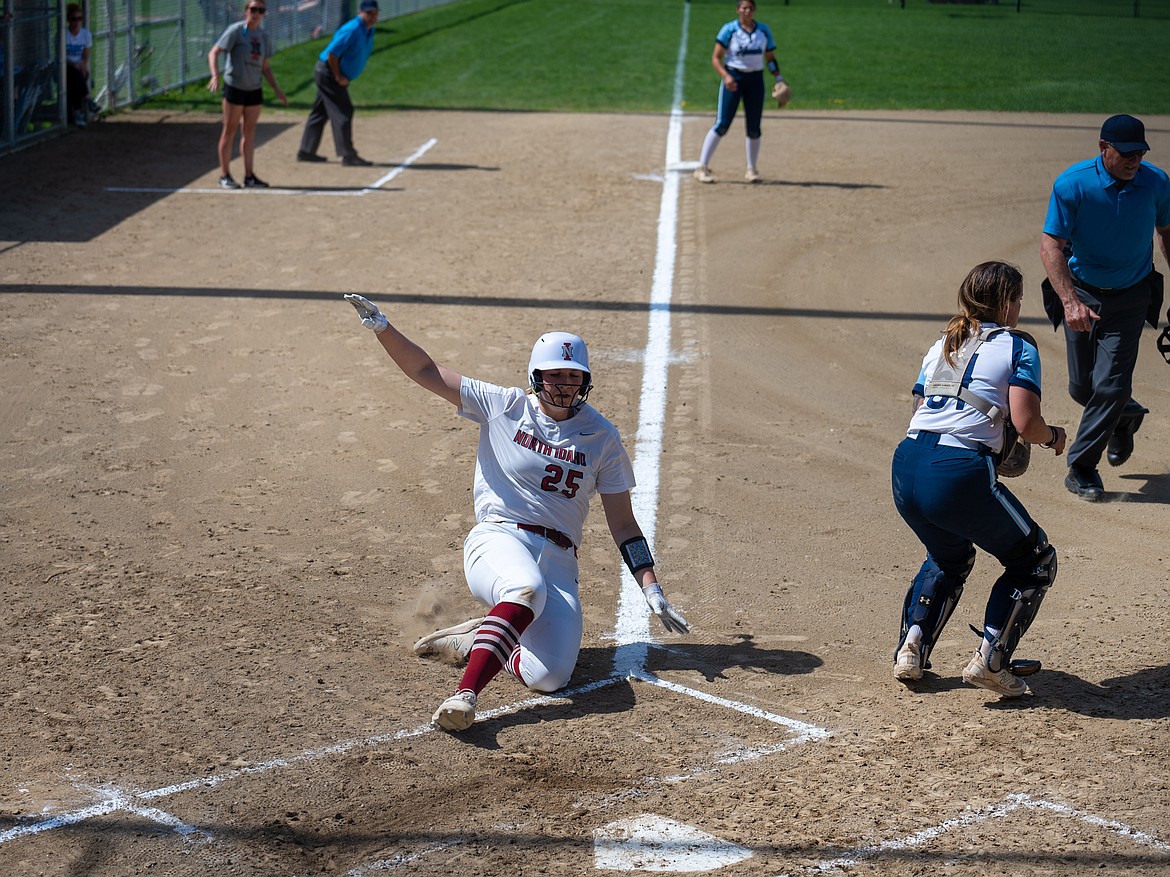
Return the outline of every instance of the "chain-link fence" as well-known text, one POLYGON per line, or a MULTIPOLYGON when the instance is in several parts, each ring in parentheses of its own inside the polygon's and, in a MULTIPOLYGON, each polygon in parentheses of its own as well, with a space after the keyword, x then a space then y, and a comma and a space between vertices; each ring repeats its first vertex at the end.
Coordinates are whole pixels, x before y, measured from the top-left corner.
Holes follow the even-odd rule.
MULTIPOLYGON (((83 25, 91 32, 89 103, 83 105, 81 122, 94 112, 124 106, 207 77, 207 53, 227 25, 243 18, 244 0, 88 0, 82 11, 83 25)), ((66 58, 67 0, 0 0, 0 153, 34 142, 76 121, 66 99, 70 75, 66 58)), ((341 24, 355 14, 358 0, 268 0, 264 28, 273 36, 277 50, 332 33, 341 24)), ((453 2, 448 0, 379 0, 382 20, 453 2)))

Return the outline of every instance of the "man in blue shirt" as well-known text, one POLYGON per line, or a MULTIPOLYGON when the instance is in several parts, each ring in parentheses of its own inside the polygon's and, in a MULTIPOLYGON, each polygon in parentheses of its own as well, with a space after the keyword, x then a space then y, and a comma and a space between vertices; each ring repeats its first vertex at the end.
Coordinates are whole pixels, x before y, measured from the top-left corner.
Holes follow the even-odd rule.
POLYGON ((1107 118, 1101 130, 1098 157, 1074 164, 1055 179, 1044 226, 1040 255, 1048 276, 1043 285, 1045 310, 1056 327, 1064 322, 1071 397, 1084 408, 1076 436, 1068 451, 1067 489, 1090 502, 1103 498, 1103 486, 1097 467, 1104 453, 1113 467, 1123 464, 1133 451, 1133 436, 1147 410, 1130 398, 1143 321, 1157 327, 1163 295, 1163 277, 1153 269, 1153 237, 1157 234, 1164 258, 1170 257, 1170 179, 1164 171, 1141 160, 1149 149, 1142 122, 1128 114, 1107 118))
POLYGON ((317 88, 316 98, 306 123, 297 160, 309 162, 323 162, 327 159, 317 153, 326 121, 331 124, 336 151, 344 166, 369 166, 373 163, 357 155, 352 138, 352 124, 354 108, 348 92, 349 83, 360 76, 372 51, 375 25, 378 19, 379 9, 377 0, 361 0, 359 14, 337 30, 326 48, 320 55, 313 75, 317 88))

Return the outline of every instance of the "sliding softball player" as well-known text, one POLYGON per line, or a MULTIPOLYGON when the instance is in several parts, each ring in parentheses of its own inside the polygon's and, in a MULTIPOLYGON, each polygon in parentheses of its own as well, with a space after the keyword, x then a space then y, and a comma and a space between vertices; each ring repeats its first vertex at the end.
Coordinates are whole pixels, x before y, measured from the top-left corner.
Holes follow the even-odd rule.
POLYGON ((568 684, 581 648, 583 622, 578 593, 577 553, 591 497, 598 492, 611 534, 650 607, 669 632, 686 633, 689 625, 665 598, 654 569, 654 558, 633 513, 630 494, 635 478, 617 429, 585 401, 593 385, 586 346, 577 335, 549 331, 535 342, 528 366, 529 389, 507 388, 466 377, 439 364, 389 322, 370 300, 353 294, 345 296, 407 378, 456 406, 459 414, 480 426, 473 496, 477 524, 466 538, 464 548, 465 575, 471 593, 489 610, 485 616, 425 636, 414 645, 415 653, 468 663, 455 693, 440 705, 431 721, 449 731, 465 730, 474 722, 477 696, 501 669, 535 691, 552 692, 568 684))

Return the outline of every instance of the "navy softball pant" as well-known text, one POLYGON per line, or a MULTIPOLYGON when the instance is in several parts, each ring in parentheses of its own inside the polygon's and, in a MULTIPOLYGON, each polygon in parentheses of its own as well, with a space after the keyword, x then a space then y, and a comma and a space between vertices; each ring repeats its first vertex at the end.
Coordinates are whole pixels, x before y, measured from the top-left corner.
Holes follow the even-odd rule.
POLYGON ((714 129, 721 137, 726 135, 736 114, 739 105, 742 99, 745 114, 746 136, 751 139, 759 139, 761 135, 761 123, 765 98, 765 89, 762 71, 745 72, 729 69, 728 71, 737 82, 737 91, 728 90, 722 81, 719 86, 718 111, 714 129))
POLYGON ((961 583, 969 571, 973 545, 996 557, 1006 569, 994 586, 986 608, 985 621, 997 626, 1012 608, 1012 590, 1030 580, 1036 524, 1018 499, 996 477, 994 457, 989 449, 977 451, 938 444, 939 433, 925 433, 903 440, 895 450, 892 465, 892 484, 895 507, 928 551, 926 564, 935 563, 952 583, 961 583))

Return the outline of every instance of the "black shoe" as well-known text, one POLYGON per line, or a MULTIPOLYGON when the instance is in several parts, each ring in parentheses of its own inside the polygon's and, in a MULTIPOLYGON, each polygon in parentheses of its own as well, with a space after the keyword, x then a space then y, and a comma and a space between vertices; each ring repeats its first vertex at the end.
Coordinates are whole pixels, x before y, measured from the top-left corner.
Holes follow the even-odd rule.
POLYGON ((368 167, 373 165, 372 161, 362 158, 355 153, 355 154, 343 157, 341 162, 343 166, 354 167, 368 167))
POLYGON ((1127 403, 1117 424, 1107 443, 1107 460, 1111 466, 1119 466, 1124 464, 1132 455, 1134 448, 1134 435, 1139 429, 1148 410, 1131 398, 1127 403))
POLYGON ((234 180, 229 174, 219 177, 218 184, 220 188, 229 189, 237 189, 241 188, 239 183, 234 180))
POLYGON ((1081 498, 1091 502, 1101 501, 1104 493, 1103 485, 1099 474, 1095 468, 1088 468, 1075 465, 1070 465, 1064 483, 1067 489, 1081 498))
POLYGON ((327 162, 327 158, 316 153, 302 151, 298 151, 296 158, 299 161, 303 162, 320 163, 327 162))
POLYGON ((268 188, 270 185, 253 174, 251 175, 246 175, 244 179, 244 188, 268 188))

